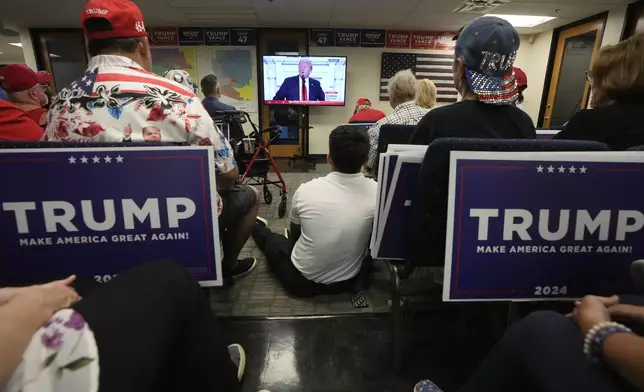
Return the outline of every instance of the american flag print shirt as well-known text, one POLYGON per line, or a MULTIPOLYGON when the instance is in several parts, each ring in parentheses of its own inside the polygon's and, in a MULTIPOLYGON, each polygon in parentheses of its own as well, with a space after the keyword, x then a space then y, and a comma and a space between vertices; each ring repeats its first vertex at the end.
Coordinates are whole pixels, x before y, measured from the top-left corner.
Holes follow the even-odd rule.
MULTIPOLYGON (((49 111, 45 139, 52 141, 87 142, 184 142, 192 145, 211 146, 214 150, 216 175, 232 172, 236 165, 230 144, 207 113, 199 98, 179 84, 147 71, 131 59, 122 56, 100 55, 91 58, 86 72, 62 90, 54 99, 49 111)), ((217 212, 220 216, 223 205, 218 194, 217 212)))

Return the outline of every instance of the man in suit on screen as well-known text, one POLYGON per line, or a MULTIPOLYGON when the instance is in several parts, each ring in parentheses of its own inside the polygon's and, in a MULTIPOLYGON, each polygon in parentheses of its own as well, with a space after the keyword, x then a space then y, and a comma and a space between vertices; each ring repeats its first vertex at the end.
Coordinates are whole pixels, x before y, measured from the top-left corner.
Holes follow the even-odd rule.
POLYGON ((283 82, 272 100, 303 101, 325 101, 325 94, 319 81, 308 77, 312 71, 312 64, 310 59, 304 58, 300 60, 298 65, 299 71, 297 76, 287 77, 283 82))

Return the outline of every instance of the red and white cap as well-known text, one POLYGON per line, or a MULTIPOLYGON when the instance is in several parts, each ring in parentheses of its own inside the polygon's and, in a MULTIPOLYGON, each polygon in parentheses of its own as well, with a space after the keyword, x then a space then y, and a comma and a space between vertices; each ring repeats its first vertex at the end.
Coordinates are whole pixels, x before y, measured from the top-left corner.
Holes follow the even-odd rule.
POLYGON ((91 0, 86 3, 81 16, 81 21, 83 30, 87 38, 91 40, 118 38, 132 38, 146 36, 147 34, 143 20, 143 16, 138 6, 133 2, 129 0, 91 0), (100 18, 106 20, 105 28, 98 31, 88 31, 85 24, 88 19, 100 18))

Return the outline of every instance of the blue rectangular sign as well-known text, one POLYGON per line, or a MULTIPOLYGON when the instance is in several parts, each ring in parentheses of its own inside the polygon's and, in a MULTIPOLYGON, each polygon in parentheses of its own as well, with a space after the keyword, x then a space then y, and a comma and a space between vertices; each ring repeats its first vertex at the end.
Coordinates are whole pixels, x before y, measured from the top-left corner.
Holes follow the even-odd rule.
POLYGON ((453 152, 451 156, 445 272, 443 300, 532 300, 576 298, 589 294, 609 295, 634 292, 629 269, 631 262, 644 257, 644 155, 626 152, 596 153, 573 153, 543 152, 537 153, 453 152))
POLYGON ((42 282, 70 274, 102 281, 134 265, 162 259, 175 261, 192 273, 204 286, 222 285, 213 151, 206 147, 170 147, 134 148, 97 148, 0 150, 0 208, 0 286, 42 282))

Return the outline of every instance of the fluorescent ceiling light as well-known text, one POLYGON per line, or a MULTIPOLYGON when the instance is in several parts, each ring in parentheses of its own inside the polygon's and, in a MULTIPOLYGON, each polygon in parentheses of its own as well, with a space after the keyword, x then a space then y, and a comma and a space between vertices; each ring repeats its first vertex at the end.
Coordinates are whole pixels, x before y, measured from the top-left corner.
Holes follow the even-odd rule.
POLYGON ((22 43, 7 43, 10 45, 18 47, 22 47, 22 43))
POLYGON ((520 15, 508 15, 492 14, 488 14, 484 16, 491 16, 501 18, 507 20, 512 26, 517 27, 522 27, 529 28, 534 27, 554 19, 556 17, 544 16, 520 15))

